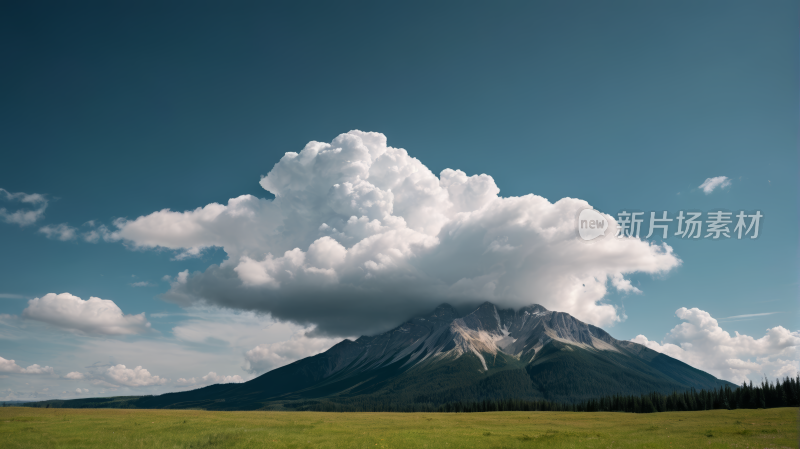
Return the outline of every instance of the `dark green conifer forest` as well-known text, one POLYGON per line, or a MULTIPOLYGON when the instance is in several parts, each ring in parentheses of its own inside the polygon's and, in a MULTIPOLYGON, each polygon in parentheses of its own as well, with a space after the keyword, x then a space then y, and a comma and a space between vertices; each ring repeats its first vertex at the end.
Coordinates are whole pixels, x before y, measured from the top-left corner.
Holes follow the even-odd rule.
POLYGON ((764 380, 761 384, 745 383, 738 387, 723 386, 718 389, 704 390, 692 390, 667 394, 656 392, 638 395, 616 395, 576 402, 554 402, 546 399, 532 400, 513 398, 494 400, 448 402, 437 406, 430 402, 397 404, 371 400, 359 401, 336 402, 328 400, 320 401, 308 401, 290 404, 296 410, 340 412, 440 412, 459 413, 505 411, 556 411, 651 413, 673 411, 694 411, 720 409, 750 409, 800 406, 800 376, 793 378, 776 379, 774 383, 764 380))

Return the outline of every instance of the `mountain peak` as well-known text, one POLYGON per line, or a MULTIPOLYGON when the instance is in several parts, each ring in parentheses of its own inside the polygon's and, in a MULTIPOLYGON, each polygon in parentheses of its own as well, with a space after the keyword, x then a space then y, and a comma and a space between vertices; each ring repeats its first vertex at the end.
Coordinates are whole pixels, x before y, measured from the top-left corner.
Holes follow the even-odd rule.
POLYGON ((525 306, 520 309, 520 312, 539 313, 545 312, 549 312, 549 310, 542 306, 538 304, 530 304, 532 305, 525 306))
POLYGON ((678 361, 633 342, 618 341, 601 329, 583 322, 566 313, 552 312, 535 303, 517 310, 500 308, 487 301, 461 319, 453 306, 444 303, 427 315, 414 318, 391 330, 378 335, 361 337, 354 342, 346 340, 321 353, 276 369, 243 384, 216 385, 188 392, 172 393, 148 400, 149 407, 206 407, 218 409, 260 408, 273 401, 288 402, 327 397, 333 400, 401 401, 421 397, 427 402, 440 403, 455 400, 513 397, 558 398, 567 401, 599 394, 621 394, 680 391, 690 388, 715 388, 726 383, 678 361))
POLYGON ((583 322, 566 313, 550 311, 538 304, 532 304, 518 309, 501 309, 487 300, 462 318, 453 306, 446 303, 440 304, 430 314, 416 317, 387 332, 372 336, 363 336, 351 345, 337 345, 331 353, 339 354, 333 363, 325 368, 328 376, 345 369, 361 372, 385 368, 399 362, 404 369, 446 362, 470 354, 479 360, 478 372, 488 372, 499 356, 526 365, 538 360, 543 351, 552 351, 557 345, 565 345, 572 350, 580 349, 595 353, 620 354, 631 354, 631 344, 618 341, 601 329, 583 322))
POLYGON ((451 305, 447 303, 442 303, 434 309, 434 311, 428 316, 431 318, 444 319, 451 318, 453 319, 458 317, 458 313, 456 309, 451 305))
POLYGON ((448 303, 444 302, 446 303, 442 303, 439 305, 434 309, 434 313, 437 311, 442 310, 451 311, 455 312, 456 310, 453 306, 448 303))
POLYGON ((500 313, 507 312, 525 312, 534 313, 548 312, 550 311, 540 304, 533 303, 525 306, 523 306, 518 309, 511 308, 503 309, 499 306, 489 301, 483 301, 473 312, 473 313, 480 310, 496 310, 500 313))
POLYGON ((465 325, 469 328, 478 331, 485 331, 494 334, 501 334, 501 329, 503 325, 496 306, 490 302, 486 301, 477 308, 462 319, 465 325))

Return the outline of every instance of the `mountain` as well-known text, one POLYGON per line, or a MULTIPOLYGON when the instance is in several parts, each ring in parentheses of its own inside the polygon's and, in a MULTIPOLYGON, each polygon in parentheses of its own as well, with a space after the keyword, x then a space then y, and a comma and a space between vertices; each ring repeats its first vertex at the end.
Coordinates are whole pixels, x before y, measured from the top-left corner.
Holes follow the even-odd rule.
POLYGON ((390 403, 394 407, 418 404, 438 405, 446 402, 509 398, 573 402, 605 395, 677 391, 735 386, 677 360, 632 342, 616 340, 600 328, 582 322, 566 313, 550 311, 539 305, 530 305, 519 310, 501 309, 488 302, 462 317, 451 305, 443 304, 428 315, 414 318, 383 334, 342 341, 325 352, 273 370, 245 383, 215 385, 191 391, 134 398, 115 398, 62 401, 53 406, 78 407, 196 408, 223 410, 280 409, 298 409, 324 401, 356 407, 378 409, 390 403))

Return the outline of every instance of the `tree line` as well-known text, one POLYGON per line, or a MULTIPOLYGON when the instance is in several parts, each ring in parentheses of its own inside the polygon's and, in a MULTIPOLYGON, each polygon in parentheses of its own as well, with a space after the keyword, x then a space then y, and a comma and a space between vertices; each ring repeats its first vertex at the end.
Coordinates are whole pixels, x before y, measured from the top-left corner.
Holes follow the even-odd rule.
POLYGON ((656 392, 639 395, 612 395, 576 402, 556 402, 545 399, 537 400, 513 399, 515 398, 451 402, 439 405, 431 403, 399 403, 379 400, 375 398, 343 402, 336 402, 329 400, 316 400, 282 404, 285 408, 307 411, 348 412, 438 412, 461 413, 501 411, 554 411, 650 413, 673 411, 694 411, 720 409, 750 409, 800 406, 800 375, 793 378, 776 379, 774 383, 764 380, 760 384, 744 383, 738 387, 723 386, 718 389, 678 391, 667 394, 656 392))
POLYGON ((619 395, 607 396, 575 403, 554 403, 546 400, 538 401, 520 401, 512 399, 503 399, 496 401, 485 401, 469 403, 450 403, 442 405, 438 411, 447 412, 519 411, 557 411, 650 413, 670 411, 692 411, 722 409, 750 409, 800 406, 800 376, 793 378, 786 377, 782 383, 779 378, 773 383, 764 379, 761 384, 745 383, 735 389, 727 386, 709 390, 691 390, 666 394, 656 392, 639 395, 619 395))

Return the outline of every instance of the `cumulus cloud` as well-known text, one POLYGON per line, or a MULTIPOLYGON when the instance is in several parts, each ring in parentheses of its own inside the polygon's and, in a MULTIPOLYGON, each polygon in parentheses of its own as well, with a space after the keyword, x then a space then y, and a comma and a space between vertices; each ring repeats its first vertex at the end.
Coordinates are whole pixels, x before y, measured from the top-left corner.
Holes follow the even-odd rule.
POLYGON ((44 195, 35 193, 33 194, 28 194, 21 192, 12 193, 0 187, 0 200, 4 200, 8 202, 21 203, 22 207, 12 212, 8 210, 4 207, 0 207, 0 218, 7 223, 16 224, 23 226, 27 226, 32 224, 44 217, 44 213, 48 205, 48 201, 44 195))
POLYGON ((145 332, 150 328, 150 324, 143 313, 136 315, 125 315, 113 301, 94 297, 84 300, 68 293, 57 294, 50 293, 41 297, 32 299, 28 303, 28 307, 22 312, 25 318, 41 321, 62 328, 87 334, 108 335, 122 335, 137 334, 145 332))
POLYGON ((719 177, 708 178, 698 187, 707 195, 711 193, 718 188, 722 189, 731 186, 731 181, 728 177, 724 176, 717 176, 719 177))
POLYGON ((125 365, 119 364, 109 367, 106 371, 106 376, 114 383, 125 385, 131 387, 138 387, 160 385, 164 385, 168 379, 163 379, 156 375, 151 375, 149 371, 139 366, 132 369, 128 368, 125 365))
MULTIPOLYGON (((144 382, 144 385, 136 385, 136 379, 153 380, 153 376, 151 376, 147 370, 142 370, 141 365, 135 369, 129 369, 124 365, 102 365, 96 364, 88 367, 88 372, 74 371, 62 376, 65 379, 79 381, 88 381, 93 385, 114 390, 118 389, 120 383, 130 386, 148 386, 152 383, 144 382)), ((152 385, 162 385, 167 381, 155 376, 157 382, 152 385)))
POLYGON ((53 374, 54 372, 53 368, 48 366, 43 367, 37 364, 34 364, 24 368, 16 364, 15 360, 8 360, 0 357, 0 373, 9 373, 32 374, 53 374))
POLYGON ((770 378, 779 378, 797 375, 800 364, 800 331, 791 331, 781 326, 768 329, 766 335, 757 339, 737 332, 732 336, 721 328, 716 320, 708 312, 695 308, 679 308, 675 314, 684 322, 672 329, 660 343, 648 340, 644 335, 638 335, 633 341, 670 356, 718 377, 740 384, 747 379, 758 381, 765 375, 770 378))
POLYGON ((65 223, 57 225, 46 225, 39 229, 39 232, 45 234, 49 238, 64 241, 74 240, 77 236, 77 229, 65 223))
POLYGON ((539 196, 501 197, 493 178, 485 174, 470 176, 459 170, 445 169, 438 177, 405 150, 388 146, 383 134, 351 131, 328 143, 310 142, 300 153, 288 152, 261 181, 261 186, 276 197, 272 200, 246 195, 182 212, 166 209, 130 220, 121 218, 107 237, 137 248, 166 248, 176 251, 177 258, 193 257, 212 247, 221 247, 228 254, 224 262, 197 273, 182 272, 171 278, 171 288, 164 298, 185 305, 207 304, 230 308, 266 312, 279 319, 317 325, 317 332, 344 336, 383 330, 416 313, 424 313, 445 300, 459 308, 489 300, 506 307, 518 307, 536 302, 598 325, 610 325, 621 318, 615 306, 602 302, 609 288, 637 293, 625 276, 637 272, 655 274, 666 273, 681 263, 667 244, 658 245, 633 238, 604 238, 587 243, 577 237, 575 220, 580 210, 592 207, 581 199, 565 198, 553 203, 539 196))
POLYGON ((255 374, 260 374, 293 362, 297 360, 324 352, 341 340, 330 338, 309 336, 307 332, 298 332, 289 340, 275 343, 258 345, 245 353, 245 370, 255 374))
POLYGON ((192 377, 188 379, 180 378, 176 381, 176 386, 195 387, 205 386, 214 384, 237 383, 245 382, 244 380, 240 375, 226 376, 218 375, 213 371, 199 378, 192 377))

